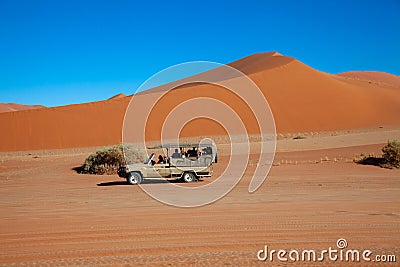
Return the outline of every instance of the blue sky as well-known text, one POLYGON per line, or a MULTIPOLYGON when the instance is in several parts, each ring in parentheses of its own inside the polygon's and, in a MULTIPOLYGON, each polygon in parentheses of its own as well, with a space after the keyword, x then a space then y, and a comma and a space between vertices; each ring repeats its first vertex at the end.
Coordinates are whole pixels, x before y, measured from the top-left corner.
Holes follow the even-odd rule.
POLYGON ((378 70, 400 75, 400 1, 381 0, 377 1, 251 1, 94 1, 56 0, 44 1, 0 0, 0 103, 12 102, 53 106, 102 100, 119 93, 132 94, 147 78, 166 67, 187 61, 202 60, 227 63, 258 52, 276 51, 294 57, 316 69, 331 73, 353 70, 378 70))

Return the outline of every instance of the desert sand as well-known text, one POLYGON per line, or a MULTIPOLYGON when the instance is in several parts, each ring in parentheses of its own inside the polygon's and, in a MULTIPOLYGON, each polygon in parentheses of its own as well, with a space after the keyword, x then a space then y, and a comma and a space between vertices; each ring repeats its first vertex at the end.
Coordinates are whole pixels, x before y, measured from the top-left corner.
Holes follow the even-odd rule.
POLYGON ((346 78, 358 80, 370 83, 375 83, 380 85, 393 87, 400 88, 400 77, 392 74, 382 72, 372 71, 362 71, 364 72, 356 71, 351 71, 349 72, 339 73, 338 76, 346 77, 346 78))
MULTIPOLYGON (((273 249, 321 249, 335 246, 337 238, 345 238, 352 249, 370 249, 376 254, 399 255, 400 239, 400 201, 398 197, 400 193, 399 171, 354 164, 351 158, 362 153, 379 153, 382 144, 368 145, 315 150, 304 140, 298 140, 306 151, 290 150, 277 153, 270 175, 258 191, 252 194, 247 192, 250 176, 257 164, 255 155, 251 156, 245 175, 237 186, 225 197, 211 205, 189 209, 166 206, 150 198, 137 186, 129 185, 115 175, 101 176, 77 174, 72 168, 80 165, 86 156, 95 149, 72 149, 1 153, 0 171, 1 237, 0 264, 5 266, 16 265, 87 265, 92 266, 129 265, 217 266, 230 265, 239 266, 272 265, 272 262, 259 262, 255 254, 266 245, 273 249)), ((225 155, 221 155, 220 163, 215 165, 215 179, 222 170, 227 159, 225 155)), ((301 266, 326 266, 327 262, 315 263, 300 262, 301 266)), ((325 144, 325 137, 310 137, 317 144, 325 144)), ((273 265, 286 266, 276 260, 273 265)), ((285 147, 285 140, 281 140, 279 145, 285 147)), ((360 262, 346 265, 359 266, 360 262)), ((343 262, 336 262, 337 266, 343 266, 343 262)), ((387 262, 384 266, 396 266, 387 262)), ((353 136, 345 138, 359 139, 353 136)))
POLYGON ((11 112, 23 110, 28 110, 33 109, 44 108, 44 106, 40 105, 24 105, 13 103, 0 103, 0 113, 9 112, 11 112))

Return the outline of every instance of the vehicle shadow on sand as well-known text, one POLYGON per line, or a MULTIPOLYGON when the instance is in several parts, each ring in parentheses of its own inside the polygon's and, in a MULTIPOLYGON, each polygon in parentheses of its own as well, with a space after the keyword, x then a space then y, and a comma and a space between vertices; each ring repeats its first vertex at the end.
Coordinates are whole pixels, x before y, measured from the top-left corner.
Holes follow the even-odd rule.
MULTIPOLYGON (((144 184, 155 184, 172 183, 184 183, 183 181, 179 180, 167 180, 161 179, 154 178, 150 179, 143 179, 145 180, 141 183, 144 184)), ((110 182, 106 182, 98 183, 97 186, 122 186, 120 185, 127 186, 133 186, 126 181, 112 181, 110 182)))

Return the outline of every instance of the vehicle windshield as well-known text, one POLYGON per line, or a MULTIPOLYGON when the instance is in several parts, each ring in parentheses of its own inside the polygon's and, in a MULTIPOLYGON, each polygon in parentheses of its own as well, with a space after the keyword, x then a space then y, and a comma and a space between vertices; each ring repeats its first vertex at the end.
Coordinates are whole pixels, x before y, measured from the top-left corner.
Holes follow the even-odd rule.
POLYGON ((149 157, 144 163, 145 164, 149 164, 153 158, 155 154, 153 152, 149 157))

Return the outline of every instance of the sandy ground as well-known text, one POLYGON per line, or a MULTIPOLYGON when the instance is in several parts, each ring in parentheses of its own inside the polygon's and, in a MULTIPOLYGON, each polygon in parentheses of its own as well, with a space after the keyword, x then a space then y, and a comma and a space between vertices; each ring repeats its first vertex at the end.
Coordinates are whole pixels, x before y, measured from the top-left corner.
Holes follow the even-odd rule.
MULTIPOLYGON (((217 266, 231 265, 240 266, 269 265, 287 265, 277 260, 262 262, 257 260, 256 253, 266 245, 271 249, 310 249, 321 250, 330 247, 336 248, 336 239, 343 238, 347 239, 349 249, 370 249, 374 254, 396 255, 399 262, 400 232, 400 171, 354 164, 351 159, 361 153, 378 153, 383 144, 371 144, 313 150, 307 143, 325 143, 326 139, 295 140, 302 143, 303 151, 278 152, 269 176, 259 190, 252 195, 246 191, 256 163, 256 155, 252 155, 245 175, 235 189, 225 197, 213 204, 198 208, 177 208, 164 205, 150 198, 137 186, 128 185, 116 175, 105 176, 79 175, 72 168, 80 165, 84 159, 95 148, 68 150, 4 153, 0 154, 0 265, 5 266, 45 265, 49 266, 66 265, 108 266, 113 265, 155 265, 176 266, 180 265, 217 266)), ((304 262, 291 264, 297 266, 353 265, 345 262, 330 262, 326 260, 322 263, 304 262)), ((216 174, 222 171, 223 164, 215 164, 216 174)), ((353 263, 363 267, 366 263, 353 263)), ((383 266, 396 266, 393 262, 383 266)), ((370 265, 379 266, 376 262, 370 265)))

